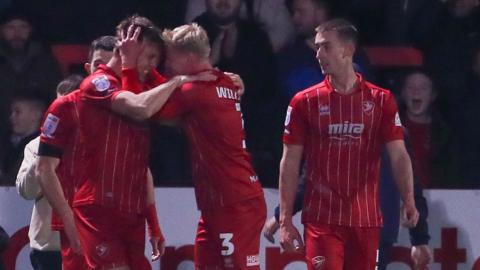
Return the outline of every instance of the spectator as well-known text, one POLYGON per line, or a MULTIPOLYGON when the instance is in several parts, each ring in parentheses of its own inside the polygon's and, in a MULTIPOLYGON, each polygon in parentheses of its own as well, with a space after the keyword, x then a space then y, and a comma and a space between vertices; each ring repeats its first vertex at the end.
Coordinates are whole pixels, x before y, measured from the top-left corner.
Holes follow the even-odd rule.
MULTIPOLYGON (((16 179, 16 186, 19 193, 25 200, 35 200, 29 230, 30 248, 31 246, 30 259, 33 269, 38 270, 62 270, 62 263, 60 251, 60 236, 58 231, 52 231, 51 225, 52 215, 52 209, 45 197, 43 197, 42 190, 38 181, 35 175, 36 158, 39 145, 39 137, 36 137, 25 146, 24 157, 16 179)), ((65 95, 78 88, 83 79, 81 75, 71 75, 57 85, 57 95, 65 95)))
MULTIPOLYGON (((260 25, 268 34, 274 51, 278 52, 288 44, 293 36, 294 33, 292 24, 287 10, 284 4, 285 0, 244 0, 240 12, 240 16, 245 19, 258 22, 260 25)), ((185 22, 190 22, 206 10, 206 5, 205 1, 193 0, 189 0, 187 3, 185 18, 185 22)))
POLYGON ((437 22, 441 11, 442 4, 440 0, 417 0, 413 1, 407 0, 392 0, 383 2, 386 4, 385 21, 386 28, 384 34, 386 43, 393 45, 411 45, 420 46, 426 43, 425 37, 427 38, 437 22))
POLYGON ((454 165, 452 158, 453 153, 450 147, 451 143, 451 136, 447 124, 442 120, 442 116, 436 109, 435 102, 437 94, 432 78, 425 70, 418 69, 413 71, 406 76, 401 91, 403 104, 401 112, 402 123, 406 129, 411 140, 412 151, 411 152, 413 166, 423 188, 453 187, 453 170, 451 169, 454 165))
POLYGON ((45 109, 45 104, 41 98, 36 94, 28 93, 21 93, 14 98, 11 107, 10 120, 11 130, 11 134, 1 146, 4 150, 0 151, 3 155, 0 166, 1 173, 0 178, 3 185, 15 185, 15 177, 20 167, 23 155, 24 146, 39 134, 39 127, 42 116, 45 109))
POLYGON ((245 88, 245 93, 242 97, 241 104, 243 116, 245 121, 246 141, 247 147, 252 156, 254 165, 260 179, 264 185, 273 186, 277 185, 278 166, 281 150, 281 118, 276 107, 278 103, 275 99, 275 72, 274 55, 267 34, 260 29, 258 25, 240 18, 241 0, 206 0, 206 11, 194 20, 205 29, 209 37, 212 49, 210 58, 212 64, 224 70, 238 74, 244 80, 245 88))
MULTIPOLYGON (((296 37, 294 42, 278 54, 278 74, 279 84, 281 91, 282 103, 287 104, 296 93, 313 85, 322 81, 324 78, 317 60, 315 56, 316 50, 314 45, 315 31, 316 27, 329 19, 333 11, 329 0, 287 0, 286 3, 291 13, 296 37)), ((354 62, 361 64, 354 64, 356 71, 368 78, 368 60, 360 49, 354 56, 354 62)))
MULTIPOLYGON (((42 92, 46 99, 54 97, 54 90, 61 77, 57 62, 51 54, 38 42, 32 39, 33 29, 29 19, 26 15, 17 10, 9 9, 0 16, 0 129, 7 126, 8 105, 12 97, 16 95, 15 91, 22 89, 37 89, 42 92)), ((3 134, 9 132, 4 129, 3 134)))
POLYGON ((7 249, 9 242, 9 237, 8 235, 2 227, 0 225, 0 270, 5 270, 5 266, 4 266, 2 258, 3 256, 3 252, 7 249))

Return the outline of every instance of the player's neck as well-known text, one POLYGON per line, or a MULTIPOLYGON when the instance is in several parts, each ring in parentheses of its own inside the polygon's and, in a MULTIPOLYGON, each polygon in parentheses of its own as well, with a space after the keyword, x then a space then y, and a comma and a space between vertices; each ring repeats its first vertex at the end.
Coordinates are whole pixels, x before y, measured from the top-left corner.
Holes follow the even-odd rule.
POLYGON ((200 61, 191 66, 189 74, 195 74, 206 70, 213 69, 213 66, 211 65, 209 61, 201 60, 200 61))
POLYGON ((112 58, 110 60, 106 65, 114 71, 116 75, 121 76, 121 59, 119 55, 118 54, 114 54, 112 58))
POLYGON ((341 94, 349 94, 355 91, 358 82, 357 81, 358 79, 353 68, 353 66, 350 66, 343 71, 335 74, 331 74, 330 78, 329 76, 329 81, 335 91, 341 94))

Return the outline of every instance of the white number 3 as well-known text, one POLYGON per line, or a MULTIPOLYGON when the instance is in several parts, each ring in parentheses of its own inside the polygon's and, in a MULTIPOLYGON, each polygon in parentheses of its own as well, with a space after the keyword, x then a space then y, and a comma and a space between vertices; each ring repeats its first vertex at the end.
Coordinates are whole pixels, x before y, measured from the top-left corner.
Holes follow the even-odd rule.
POLYGON ((233 239, 233 234, 231 233, 222 233, 218 236, 223 240, 222 243, 222 250, 221 252, 222 256, 228 256, 234 253, 234 249, 235 249, 233 244, 231 241, 232 237, 233 239))

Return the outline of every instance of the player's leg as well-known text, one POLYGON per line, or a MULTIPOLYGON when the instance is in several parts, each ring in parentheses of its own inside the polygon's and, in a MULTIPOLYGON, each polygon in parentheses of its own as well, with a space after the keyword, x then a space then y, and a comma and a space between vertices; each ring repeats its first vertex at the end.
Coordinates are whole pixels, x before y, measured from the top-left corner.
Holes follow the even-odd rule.
POLYGON ((221 254, 223 261, 223 269, 242 269, 255 270, 260 269, 259 248, 262 228, 266 218, 266 206, 263 196, 238 203, 215 212, 212 216, 208 216, 209 220, 207 222, 211 221, 214 233, 219 241, 221 254))
POLYGON ((380 232, 380 228, 350 228, 350 236, 346 244, 345 251, 345 256, 349 259, 345 261, 345 270, 375 270, 377 266, 378 256, 379 236, 380 232))
POLYGON ((196 236, 194 248, 194 261, 196 270, 222 270, 222 259, 220 255, 219 242, 217 238, 212 235, 202 215, 198 223, 196 236))
POLYGON ((306 223, 304 227, 304 234, 306 253, 306 262, 309 270, 343 270, 344 258, 349 258, 344 256, 344 237, 339 227, 337 226, 323 225, 306 223))
POLYGON ((124 223, 121 217, 115 210, 103 208, 99 206, 91 205, 76 207, 74 209, 76 219, 76 223, 85 260, 89 269, 116 270, 128 270, 128 259, 126 255, 126 249, 122 234, 124 223))
POLYGON ((132 215, 133 220, 131 220, 131 226, 127 227, 125 232, 124 232, 127 249, 127 254, 130 268, 137 270, 150 270, 152 269, 148 259, 145 256, 145 227, 146 221, 143 215, 132 215))

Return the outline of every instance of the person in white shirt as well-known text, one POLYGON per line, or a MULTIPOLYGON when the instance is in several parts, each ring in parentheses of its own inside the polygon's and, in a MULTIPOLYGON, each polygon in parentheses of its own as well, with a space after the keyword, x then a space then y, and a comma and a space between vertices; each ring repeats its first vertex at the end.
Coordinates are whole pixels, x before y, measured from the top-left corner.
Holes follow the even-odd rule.
MULTIPOLYGON (((43 197, 42 191, 39 183, 35 175, 35 168, 39 143, 39 136, 27 143, 24 152, 24 157, 16 179, 16 185, 18 193, 27 200, 35 200, 32 213, 28 236, 29 235, 31 251, 30 256, 32 267, 36 270, 61 270, 62 266, 60 250, 60 237, 58 231, 52 231, 51 227, 52 209, 45 197, 43 197)), ((57 95, 65 95, 78 88, 83 78, 78 75, 72 75, 60 82, 57 87, 57 95)))

